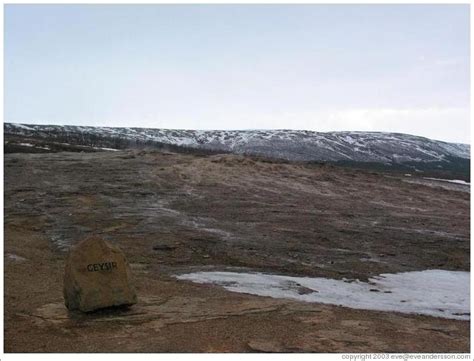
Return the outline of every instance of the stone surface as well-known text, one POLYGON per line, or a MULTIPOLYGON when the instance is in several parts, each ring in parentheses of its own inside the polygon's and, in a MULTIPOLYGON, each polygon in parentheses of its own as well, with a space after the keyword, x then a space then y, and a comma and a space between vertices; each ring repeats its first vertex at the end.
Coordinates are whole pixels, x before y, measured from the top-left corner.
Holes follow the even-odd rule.
POLYGON ((66 307, 70 310, 77 310, 88 312, 103 308, 115 306, 131 305, 137 302, 136 294, 131 281, 131 274, 129 266, 122 251, 117 247, 112 245, 100 238, 92 237, 81 242, 71 250, 66 264, 63 290, 66 307))

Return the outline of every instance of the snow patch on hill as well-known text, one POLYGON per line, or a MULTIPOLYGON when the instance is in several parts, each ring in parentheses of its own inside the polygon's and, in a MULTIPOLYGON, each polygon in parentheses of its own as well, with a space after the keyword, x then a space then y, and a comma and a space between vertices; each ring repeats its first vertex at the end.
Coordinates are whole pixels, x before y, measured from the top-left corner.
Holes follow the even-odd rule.
MULTIPOLYGON (((4 128, 6 134, 12 134, 48 138, 70 136, 83 137, 92 136, 98 139, 117 139, 128 142, 131 147, 143 144, 148 146, 157 143, 189 147, 209 150, 258 155, 301 161, 345 161, 389 163, 448 161, 447 157, 470 158, 470 146, 465 144, 448 143, 405 134, 377 132, 319 132, 296 130, 223 130, 207 131, 137 128, 119 128, 78 126, 32 125, 5 123, 4 128)), ((109 147, 105 145, 94 145, 96 146, 109 147)))

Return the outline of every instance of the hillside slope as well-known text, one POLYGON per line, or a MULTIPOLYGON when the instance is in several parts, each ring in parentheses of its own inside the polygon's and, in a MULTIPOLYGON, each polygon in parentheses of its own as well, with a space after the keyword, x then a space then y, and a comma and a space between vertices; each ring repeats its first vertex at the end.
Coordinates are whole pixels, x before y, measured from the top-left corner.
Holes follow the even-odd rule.
POLYGON ((389 167, 422 171, 444 170, 455 173, 465 179, 469 177, 470 146, 466 144, 449 143, 411 135, 396 133, 370 132, 318 132, 295 130, 239 130, 231 131, 221 130, 211 131, 127 128, 47 125, 36 125, 5 123, 4 128, 8 148, 5 152, 16 152, 10 148, 22 144, 34 148, 39 152, 57 151, 57 147, 79 146, 79 151, 84 151, 86 146, 93 151, 107 149, 152 148, 166 148, 178 151, 203 151, 213 153, 231 153, 251 155, 282 159, 290 161, 319 162, 332 162, 348 165, 359 163, 364 165, 389 167), (37 145, 26 142, 21 143, 25 139, 40 141, 37 145))

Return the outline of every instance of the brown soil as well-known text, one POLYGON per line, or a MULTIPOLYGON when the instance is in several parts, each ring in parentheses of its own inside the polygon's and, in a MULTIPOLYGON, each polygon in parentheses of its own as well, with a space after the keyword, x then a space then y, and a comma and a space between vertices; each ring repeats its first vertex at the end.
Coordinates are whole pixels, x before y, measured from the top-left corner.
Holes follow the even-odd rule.
POLYGON ((376 274, 429 269, 469 270, 469 194, 463 186, 427 182, 409 183, 405 177, 329 166, 279 163, 231 155, 203 157, 144 151, 130 152, 32 154, 5 154, 5 352, 469 352, 469 322, 389 312, 376 312, 233 293, 216 286, 195 284, 176 280, 172 275, 196 270, 239 269, 282 274, 366 279, 376 274), (123 250, 132 266, 139 302, 128 310, 108 310, 91 314, 68 313, 63 303, 62 284, 65 256, 69 246, 92 234, 101 236, 117 245, 123 250))

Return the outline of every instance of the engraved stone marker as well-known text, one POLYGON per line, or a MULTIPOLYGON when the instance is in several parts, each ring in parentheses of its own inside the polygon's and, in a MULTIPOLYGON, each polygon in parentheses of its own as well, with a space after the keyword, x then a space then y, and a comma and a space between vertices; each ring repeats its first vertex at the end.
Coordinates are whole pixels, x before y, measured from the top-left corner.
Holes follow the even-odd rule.
POLYGON ((66 264, 63 290, 66 307, 70 310, 78 310, 86 312, 108 307, 135 304, 137 300, 135 290, 131 284, 130 269, 124 255, 120 249, 97 237, 91 237, 81 242, 71 250, 66 264))

